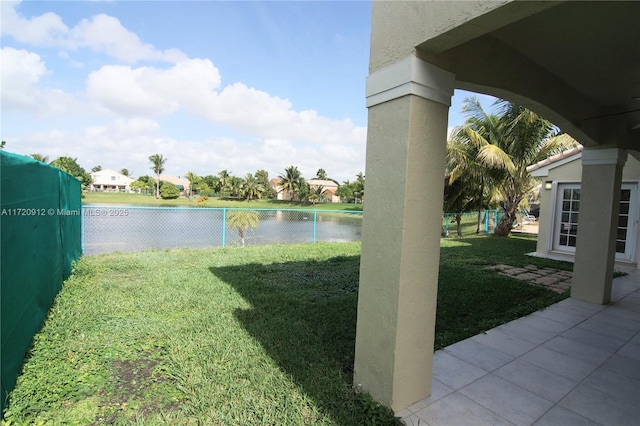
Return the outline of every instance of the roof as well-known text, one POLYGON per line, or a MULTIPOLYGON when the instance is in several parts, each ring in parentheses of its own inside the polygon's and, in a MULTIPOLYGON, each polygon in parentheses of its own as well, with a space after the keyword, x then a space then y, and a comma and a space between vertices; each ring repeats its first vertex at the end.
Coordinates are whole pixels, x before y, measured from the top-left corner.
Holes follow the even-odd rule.
POLYGON ((93 184, 104 185, 124 184, 128 184, 134 181, 134 179, 111 169, 104 169, 99 171, 93 172, 90 173, 92 180, 93 184), (112 179, 113 176, 116 179, 112 179))
POLYGON ((161 174, 160 176, 160 180, 162 181, 166 181, 174 184, 175 185, 180 185, 184 187, 189 187, 189 180, 185 178, 181 178, 180 176, 176 176, 170 175, 161 174))
POLYGON ((336 188, 339 186, 336 182, 329 180, 314 179, 310 179, 306 182, 311 186, 321 186, 325 188, 326 189, 332 188, 336 188))
POLYGON ((562 152, 532 165, 528 166, 526 170, 533 176, 536 177, 547 176, 549 171, 550 170, 561 165, 574 161, 580 158, 583 150, 583 145, 578 146, 562 152))

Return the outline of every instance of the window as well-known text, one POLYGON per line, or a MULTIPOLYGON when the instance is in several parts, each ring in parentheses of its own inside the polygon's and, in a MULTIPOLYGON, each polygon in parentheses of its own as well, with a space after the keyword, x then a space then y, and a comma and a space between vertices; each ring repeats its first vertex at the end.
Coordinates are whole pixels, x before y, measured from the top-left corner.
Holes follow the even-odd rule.
POLYGON ((620 208, 618 222, 616 245, 616 253, 625 253, 627 244, 627 235, 630 230, 629 228, 631 223, 630 218, 631 189, 622 189, 620 203, 620 208))
POLYGON ((565 185, 560 191, 559 209, 560 219, 558 225, 557 248, 567 251, 575 251, 578 231, 578 225, 580 198, 580 189, 579 185, 565 185))

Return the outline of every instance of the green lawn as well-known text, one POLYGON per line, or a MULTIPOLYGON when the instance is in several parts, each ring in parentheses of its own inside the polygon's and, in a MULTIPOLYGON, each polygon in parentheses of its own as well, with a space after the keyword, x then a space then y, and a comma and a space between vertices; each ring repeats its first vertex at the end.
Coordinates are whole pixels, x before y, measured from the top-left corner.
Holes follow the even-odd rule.
POLYGON ((259 208, 282 209, 288 208, 301 209, 335 210, 358 211, 362 211, 362 205, 335 203, 325 203, 313 205, 272 199, 245 201, 222 200, 216 197, 212 197, 201 203, 197 203, 198 197, 193 197, 189 199, 182 197, 172 200, 157 199, 152 195, 106 192, 84 192, 82 200, 83 204, 123 204, 153 206, 177 206, 243 208, 259 208))
MULTIPOLYGON (((18 424, 100 424, 104 423, 236 425, 255 424, 293 425, 304 424, 350 425, 395 424, 396 420, 383 408, 351 390, 354 351, 360 243, 320 243, 203 250, 152 251, 141 253, 120 253, 82 258, 58 297, 41 332, 36 337, 27 363, 10 400, 6 418, 18 424)), ((522 256, 535 248, 535 239, 475 237, 442 240, 436 347, 447 345, 555 302, 566 296, 497 275, 482 267, 494 263, 553 265, 567 266, 522 256)))

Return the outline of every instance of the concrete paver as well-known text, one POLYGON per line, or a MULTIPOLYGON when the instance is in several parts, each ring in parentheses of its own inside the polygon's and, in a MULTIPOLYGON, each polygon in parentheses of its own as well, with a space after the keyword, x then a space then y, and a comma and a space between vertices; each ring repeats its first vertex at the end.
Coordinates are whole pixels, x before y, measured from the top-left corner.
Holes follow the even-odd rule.
MULTIPOLYGON (((422 426, 476 424, 536 426, 555 424, 636 426, 640 413, 640 270, 630 270, 629 275, 614 279, 613 284, 616 299, 612 304, 605 306, 570 299, 566 299, 546 309, 509 323, 436 352, 433 365, 434 395, 411 406, 400 414, 405 424, 422 426)), ((546 277, 556 272, 547 271, 546 277)))

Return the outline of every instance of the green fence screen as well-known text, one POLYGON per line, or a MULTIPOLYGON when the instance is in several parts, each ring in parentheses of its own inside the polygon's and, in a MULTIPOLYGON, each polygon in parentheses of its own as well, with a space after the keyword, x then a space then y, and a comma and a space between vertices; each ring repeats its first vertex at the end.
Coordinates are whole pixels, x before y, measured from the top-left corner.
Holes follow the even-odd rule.
POLYGON ((0 249, 1 271, 1 399, 3 413, 7 396, 14 386, 25 356, 34 335, 40 328, 48 310, 66 278, 70 275, 72 263, 81 256, 81 181, 58 169, 27 157, 0 151, 0 175, 1 245, 0 249))

